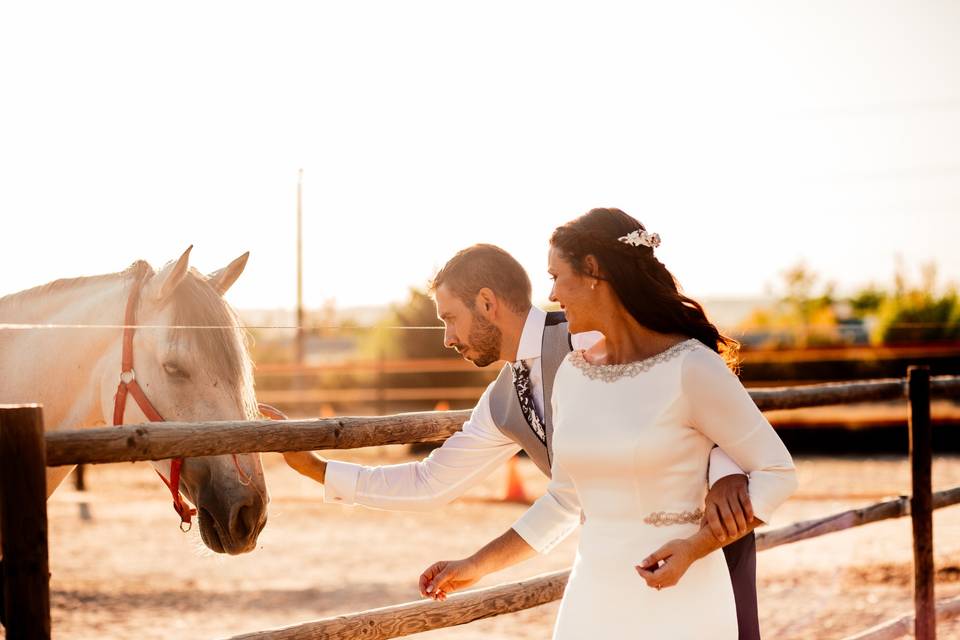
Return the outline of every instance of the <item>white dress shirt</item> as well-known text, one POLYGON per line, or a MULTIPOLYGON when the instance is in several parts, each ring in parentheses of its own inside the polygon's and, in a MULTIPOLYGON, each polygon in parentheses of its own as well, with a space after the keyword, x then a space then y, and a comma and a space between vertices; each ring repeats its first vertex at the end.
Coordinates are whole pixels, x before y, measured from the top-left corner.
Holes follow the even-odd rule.
MULTIPOLYGON (((493 421, 489 402, 494 382, 485 390, 462 429, 455 433, 423 460, 391 465, 370 467, 342 461, 328 460, 325 474, 324 501, 328 503, 353 504, 380 509, 419 511, 432 510, 450 502, 483 480, 496 468, 520 451, 521 447, 502 432, 493 421)), ((514 525, 514 529, 535 549, 547 551, 543 538, 552 538, 562 531, 564 537, 580 522, 579 506, 562 506, 545 493, 514 525)), ((541 416, 544 404, 541 360, 542 342, 546 312, 531 306, 522 331, 516 359, 526 361, 529 367, 534 399, 541 416)), ((709 472, 711 486, 719 478, 743 471, 716 447, 711 456, 709 472)), ((574 349, 589 349, 601 336, 597 331, 570 336, 574 349)))

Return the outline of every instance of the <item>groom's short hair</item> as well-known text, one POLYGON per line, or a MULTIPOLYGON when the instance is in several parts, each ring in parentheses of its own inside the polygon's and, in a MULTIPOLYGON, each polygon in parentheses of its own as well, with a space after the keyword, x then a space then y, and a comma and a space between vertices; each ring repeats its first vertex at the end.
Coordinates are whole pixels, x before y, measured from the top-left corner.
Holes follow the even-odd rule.
POLYGON ((532 293, 530 280, 525 270, 514 257, 501 248, 490 244, 476 244, 458 252, 441 268, 430 283, 429 292, 433 295, 439 287, 444 285, 469 308, 473 309, 477 293, 483 288, 489 288, 513 310, 519 313, 528 310, 531 306, 532 293))

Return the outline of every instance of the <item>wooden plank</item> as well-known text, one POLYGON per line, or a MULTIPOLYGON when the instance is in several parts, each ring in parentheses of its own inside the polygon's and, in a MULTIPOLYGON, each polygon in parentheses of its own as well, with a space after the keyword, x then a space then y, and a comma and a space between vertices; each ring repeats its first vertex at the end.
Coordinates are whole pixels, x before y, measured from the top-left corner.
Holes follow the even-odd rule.
POLYGON ((46 501, 46 468, 42 412, 40 405, 0 405, 0 533, 2 537, 4 610, 6 619, 6 636, 9 640, 22 639, 49 639, 51 634, 46 501))
POLYGON ((570 575, 569 569, 535 577, 524 581, 451 595, 445 602, 425 601, 407 603, 323 619, 274 630, 257 632, 235 636, 230 640, 377 640, 399 637, 430 630, 460 625, 486 618, 527 609, 559 599, 570 575))
MULTIPOLYGON (((914 614, 908 614, 899 618, 887 621, 852 636, 849 636, 843 640, 894 640, 908 636, 914 630, 914 614)), ((960 596, 950 599, 943 600, 936 604, 936 615, 938 622, 960 616, 960 596)))
MULTIPOLYGON (((47 435, 47 457, 49 466, 72 464, 146 460, 265 451, 340 449, 419 442, 440 442, 458 430, 469 416, 469 411, 401 413, 392 416, 324 418, 304 420, 180 423, 173 422, 55 432, 47 435)), ((902 396, 904 384, 902 380, 840 385, 814 385, 798 388, 750 390, 751 395, 761 409, 782 408, 786 405, 822 404, 902 396)), ((943 380, 945 388, 960 387, 960 377, 943 380)))
POLYGON ((429 373, 464 372, 485 373, 492 377, 499 373, 500 366, 494 366, 484 369, 478 368, 474 363, 458 358, 417 359, 405 360, 363 360, 314 365, 278 364, 269 364, 257 365, 255 373, 257 377, 300 376, 321 375, 335 373, 358 373, 363 372, 376 373, 381 371, 385 373, 429 373))
POLYGON ((415 387, 413 388, 388 388, 381 390, 374 388, 316 389, 300 390, 296 389, 264 390, 258 392, 258 400, 271 404, 315 403, 327 402, 350 403, 380 401, 428 400, 435 402, 441 400, 478 400, 486 387, 415 387))
MULTIPOLYGON (((901 518, 910 514, 910 499, 906 497, 873 504, 860 508, 841 512, 820 518, 797 522, 781 528, 756 533, 757 550, 764 550, 785 544, 797 542, 887 519, 901 518)), ((960 503, 960 486, 933 494, 932 504, 934 510, 960 503)))
POLYGON ((469 416, 471 411, 451 411, 447 412, 423 412, 374 417, 317 418, 304 420, 185 423, 170 422, 54 432, 47 434, 47 465, 53 466, 83 463, 102 463, 255 452, 338 449, 418 442, 439 442, 460 429, 469 416))
POLYGON ((955 344, 938 345, 876 346, 852 347, 848 346, 798 349, 742 349, 740 353, 744 364, 774 363, 781 362, 791 363, 796 362, 823 362, 903 360, 916 360, 922 358, 954 358, 960 356, 960 348, 955 344))
MULTIPOLYGON (((924 345, 919 346, 863 347, 849 347, 794 349, 742 349, 740 353, 745 364, 813 361, 820 362, 894 360, 925 358, 947 358, 960 357, 960 348, 954 345, 924 345)), ((256 366, 256 375, 265 377, 303 375, 319 375, 330 373, 377 372, 381 364, 377 359, 365 360, 353 360, 312 365, 299 365, 295 363, 267 363, 256 366)), ((435 373, 456 371, 497 373, 502 363, 498 363, 485 369, 480 369, 472 363, 461 358, 386 359, 382 362, 383 372, 388 373, 435 373)))
MULTIPOLYGON (((906 395, 906 382, 902 379, 880 379, 880 380, 837 383, 825 383, 776 387, 753 387, 749 389, 750 395, 763 411, 818 407, 855 403, 903 399, 906 395)), ((377 388, 365 388, 290 390, 263 390, 259 392, 260 400, 268 403, 329 402, 371 402, 381 397, 377 388)), ((478 399, 485 387, 415 387, 411 388, 388 388, 383 391, 383 398, 390 400, 478 399)), ((934 396, 960 398, 960 376, 942 376, 931 379, 931 389, 934 396)))
POLYGON ((912 476, 911 510, 914 550, 914 579, 915 633, 917 640, 936 640, 936 630, 934 582, 935 577, 933 547, 932 448, 932 426, 930 418, 930 372, 928 367, 913 366, 908 369, 908 377, 910 412, 909 427, 909 448, 912 476))

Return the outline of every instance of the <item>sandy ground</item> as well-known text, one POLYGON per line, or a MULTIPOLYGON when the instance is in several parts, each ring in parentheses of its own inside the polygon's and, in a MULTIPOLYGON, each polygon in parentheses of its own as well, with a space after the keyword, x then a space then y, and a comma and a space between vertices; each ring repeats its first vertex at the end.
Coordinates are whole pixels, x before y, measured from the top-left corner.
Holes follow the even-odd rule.
MULTIPOLYGON (((322 504, 322 488, 290 471, 277 455, 265 458, 272 499, 270 521, 255 552, 239 557, 224 557, 205 550, 196 532, 182 534, 161 483, 145 464, 103 465, 88 470, 88 493, 76 493, 68 480, 49 502, 53 626, 55 638, 217 638, 418 599, 416 578, 434 560, 463 557, 503 531, 522 513, 523 506, 492 501, 505 488, 502 470, 468 495, 435 513, 401 513, 322 504)), ((762 552, 759 559, 760 610, 764 637, 780 639, 841 638, 907 611, 912 607, 910 522, 902 518, 762 552)), ((798 458, 801 491, 778 512, 775 526, 867 504, 909 491, 909 472, 906 460, 893 458, 860 459, 798 458)), ((531 610, 412 637, 432 640, 549 639, 557 602, 531 610)), ((938 599, 960 594, 960 507, 951 507, 935 514, 938 599)), ((481 587, 568 567, 574 555, 576 533, 553 552, 486 579, 481 587)), ((336 457, 367 462, 395 462, 411 458, 402 447, 339 452, 336 457)), ((960 457, 940 457, 935 461, 935 489, 960 485, 960 457)), ((520 461, 528 492, 538 496, 547 483, 528 459, 520 461)), ((939 625, 939 638, 960 638, 960 620, 939 625)))

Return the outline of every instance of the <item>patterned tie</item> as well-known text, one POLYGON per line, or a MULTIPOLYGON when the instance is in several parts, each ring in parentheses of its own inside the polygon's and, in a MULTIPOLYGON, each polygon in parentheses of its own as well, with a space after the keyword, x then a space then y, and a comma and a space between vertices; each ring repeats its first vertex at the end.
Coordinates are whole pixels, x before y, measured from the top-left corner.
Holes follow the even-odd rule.
POLYGON ((533 392, 528 365, 522 360, 512 364, 514 386, 518 397, 522 413, 533 431, 542 444, 546 445, 546 438, 542 418, 538 415, 533 399, 533 392))

